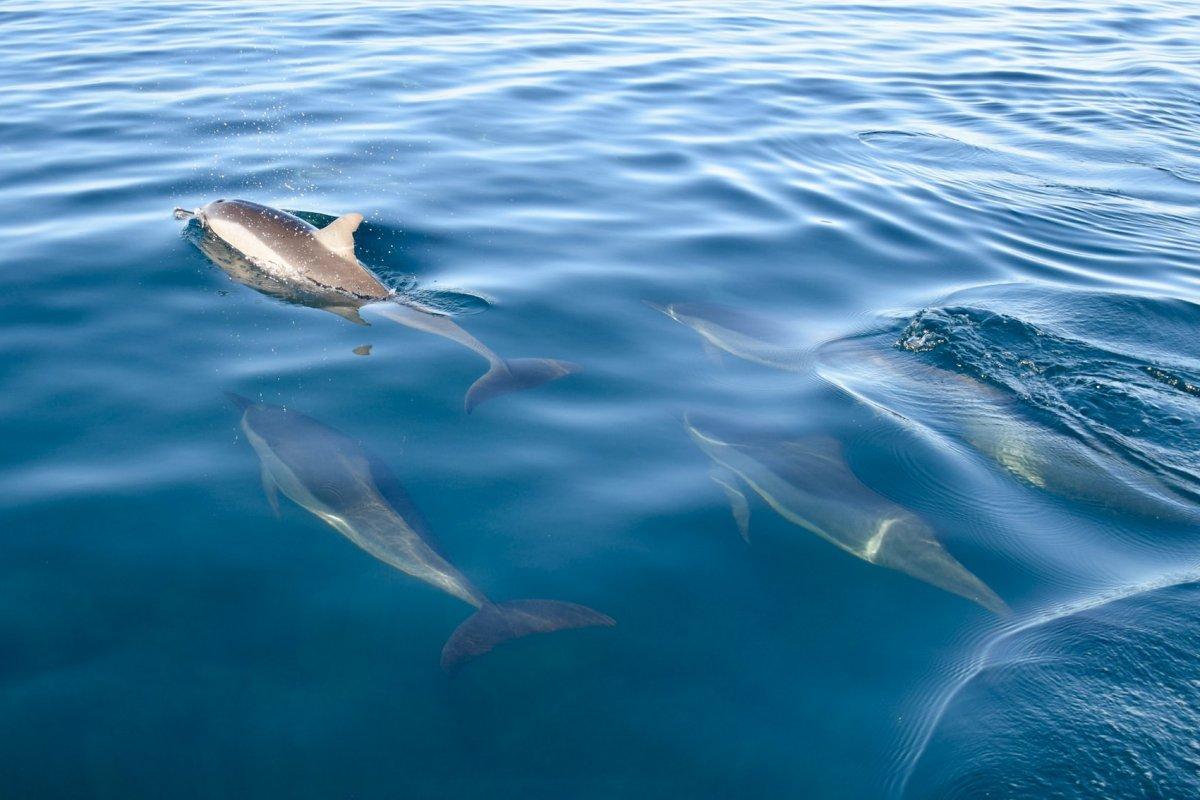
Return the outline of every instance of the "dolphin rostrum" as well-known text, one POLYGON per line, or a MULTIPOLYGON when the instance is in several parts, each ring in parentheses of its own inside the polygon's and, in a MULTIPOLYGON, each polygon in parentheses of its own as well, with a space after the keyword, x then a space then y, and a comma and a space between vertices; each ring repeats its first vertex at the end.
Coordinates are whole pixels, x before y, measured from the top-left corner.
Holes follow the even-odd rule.
MULTIPOLYGON (((699 427, 687 416, 684 424, 691 438, 712 461, 740 479, 788 521, 806 529, 867 562, 894 569, 976 603, 993 613, 1004 614, 1009 610, 1003 600, 945 550, 928 525, 916 515, 869 489, 849 470, 837 440, 818 436, 766 446, 732 441, 729 437, 699 427)), ((749 514, 742 504, 734 502, 734 512, 741 528, 749 514)))
POLYGON ((299 412, 229 394, 230 399, 242 412, 241 426, 261 462, 263 484, 273 508, 278 508, 277 491, 311 512, 375 558, 468 603, 479 609, 456 629, 442 649, 441 664, 447 672, 503 642, 536 633, 615 624, 610 617, 581 605, 551 600, 521 600, 493 603, 438 551, 422 515, 386 465, 354 440, 299 412))
POLYGON ((488 362, 489 369, 467 391, 464 403, 467 412, 486 400, 508 392, 534 387, 579 370, 577 364, 549 359, 503 359, 457 324, 451 317, 403 299, 356 259, 353 235, 364 218, 358 213, 347 214, 319 229, 293 214, 244 200, 218 200, 192 211, 175 208, 177 219, 196 219, 206 234, 199 243, 201 251, 236 280, 271 295, 336 313, 358 324, 367 324, 358 313, 360 308, 378 302, 378 312, 402 325, 446 338, 473 351, 488 362))

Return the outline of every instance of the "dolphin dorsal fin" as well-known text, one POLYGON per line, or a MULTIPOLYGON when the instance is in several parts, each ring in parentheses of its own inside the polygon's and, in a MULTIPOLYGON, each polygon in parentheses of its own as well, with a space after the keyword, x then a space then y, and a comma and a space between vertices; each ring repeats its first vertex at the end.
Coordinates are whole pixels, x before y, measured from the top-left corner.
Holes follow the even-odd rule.
POLYGON ((363 216, 358 213, 351 213, 339 217, 328 225, 316 232, 315 237, 324 247, 339 256, 351 261, 356 261, 353 235, 363 220, 363 216))

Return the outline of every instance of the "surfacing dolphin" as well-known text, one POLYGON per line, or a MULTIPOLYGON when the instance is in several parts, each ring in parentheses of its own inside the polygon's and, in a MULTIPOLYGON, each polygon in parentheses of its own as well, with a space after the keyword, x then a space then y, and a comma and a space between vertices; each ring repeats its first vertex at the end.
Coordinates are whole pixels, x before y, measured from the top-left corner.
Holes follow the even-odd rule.
POLYGON ((436 549, 423 517, 387 466, 354 440, 299 412, 229 394, 230 399, 242 412, 241 426, 261 461, 263 486, 274 509, 278 510, 277 491, 316 516, 380 561, 458 598, 479 609, 456 629, 442 649, 441 665, 448 673, 469 659, 492 650, 498 644, 531 634, 586 627, 615 625, 610 617, 581 605, 551 600, 516 600, 494 604, 436 549))
POLYGON ((580 370, 575 363, 549 359, 503 359, 444 314, 408 301, 395 293, 359 262, 355 254, 353 235, 364 218, 359 213, 346 214, 320 229, 292 214, 245 200, 218 200, 192 211, 176 207, 176 219, 195 219, 205 230, 198 247, 235 280, 268 295, 330 311, 358 324, 367 324, 358 313, 361 308, 374 303, 380 314, 408 327, 446 338, 478 354, 489 363, 488 371, 469 388, 463 401, 468 414, 481 403, 505 393, 531 388, 580 370))
MULTIPOLYGON (((781 516, 867 562, 894 569, 949 592, 964 597, 999 615, 1009 612, 1003 600, 945 550, 928 525, 916 515, 869 489, 855 476, 845 462, 839 442, 831 438, 818 436, 766 446, 737 442, 730 437, 699 427, 690 417, 685 417, 685 428, 696 444, 711 460, 750 487, 781 516)), ((744 521, 749 519, 743 503, 734 502, 734 512, 745 537, 744 521)), ((733 498, 737 493, 726 481, 721 482, 733 498)))
POLYGON ((795 336, 764 319, 729 307, 713 304, 689 303, 674 303, 663 306, 647 301, 647 305, 695 331, 701 338, 706 351, 712 359, 723 351, 741 359, 779 370, 791 372, 807 372, 811 365, 811 353, 797 344, 795 336))
POLYGON ((898 418, 909 424, 960 439, 1026 485, 1102 509, 1195 527, 1200 521, 1196 507, 1153 472, 1023 414, 1017 398, 969 376, 926 363, 905 350, 886 346, 878 335, 845 337, 822 345, 816 370, 822 379, 876 411, 898 418))

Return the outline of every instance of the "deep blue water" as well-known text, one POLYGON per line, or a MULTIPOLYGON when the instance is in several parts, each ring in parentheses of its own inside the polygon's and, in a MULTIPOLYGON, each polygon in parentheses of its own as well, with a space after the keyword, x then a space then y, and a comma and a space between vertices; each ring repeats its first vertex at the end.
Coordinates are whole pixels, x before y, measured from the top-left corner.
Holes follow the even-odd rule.
POLYGON ((883 4, 709 3, 492 5, 40 2, 0 4, 0 794, 6 797, 467 797, 1176 798, 1200 794, 1200 600, 1200 255, 1200 10, 1193 4, 883 4), (311 514, 286 500, 278 519, 263 496, 257 460, 225 391, 301 411, 361 441, 397 474, 455 564, 493 597, 570 599, 611 615, 618 625, 521 639, 445 676, 437 654, 470 608, 364 554, 311 514), (224 197, 293 209, 316 221, 361 211, 357 256, 393 288, 444 310, 497 353, 576 361, 580 373, 464 411, 463 394, 485 365, 465 349, 364 311, 369 328, 235 283, 170 213, 224 197), (1006 616, 840 549, 785 517, 821 501, 834 520, 917 518, 935 542, 1012 609, 1006 616), (684 419, 803 489, 790 505, 736 471, 720 485, 684 419), (646 304, 692 304, 750 338, 711 342, 646 304), (746 498, 751 542, 740 538, 724 489, 746 498))

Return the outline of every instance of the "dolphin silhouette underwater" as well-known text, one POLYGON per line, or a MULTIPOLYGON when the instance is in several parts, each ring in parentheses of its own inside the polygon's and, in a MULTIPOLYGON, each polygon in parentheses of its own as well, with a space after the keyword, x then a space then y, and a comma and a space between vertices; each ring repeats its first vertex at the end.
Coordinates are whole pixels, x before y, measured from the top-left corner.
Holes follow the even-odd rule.
POLYGON ((503 359, 443 313, 409 302, 388 287, 356 259, 353 235, 364 218, 358 213, 345 214, 319 229, 291 213, 243 200, 218 200, 191 211, 177 207, 173 213, 177 219, 196 219, 206 234, 199 243, 200 250, 237 281, 275 297, 329 311, 361 325, 366 325, 358 310, 373 303, 382 315, 410 328, 440 336, 469 349, 487 361, 490 368, 467 390, 463 405, 468 414, 480 404, 501 394, 534 387, 580 370, 575 363, 550 359, 503 359))
POLYGON ((972 601, 995 614, 1008 614, 1004 601, 946 551, 927 524, 920 517, 869 489, 853 474, 843 458, 840 443, 831 438, 818 436, 766 446, 740 442, 696 425, 689 416, 684 418, 685 429, 700 449, 720 468, 713 477, 728 493, 742 537, 748 537, 748 512, 744 495, 736 487, 739 481, 746 484, 786 520, 815 534, 868 563, 888 567, 972 601))
POLYGON ((354 440, 300 412, 250 400, 230 392, 229 398, 242 413, 241 426, 261 462, 263 487, 273 508, 278 512, 278 492, 322 520, 375 558, 479 609, 455 630, 442 649, 441 666, 447 672, 507 641, 533 634, 585 627, 615 625, 614 619, 579 604, 549 600, 518 600, 493 603, 437 550, 424 518, 387 466, 354 440))
POLYGON ((701 303, 672 303, 664 306, 645 300, 648 306, 696 332, 701 338, 706 354, 714 361, 724 352, 741 359, 782 371, 803 373, 808 371, 812 362, 810 351, 799 344, 795 335, 763 318, 727 306, 701 303))
POLYGON ((909 424, 961 441, 1027 486, 1101 509, 1194 528, 1200 521, 1195 503, 1153 471, 1105 449, 1054 428, 1022 412, 1019 398, 969 376, 924 362, 906 350, 884 346, 879 335, 857 335, 825 343, 819 354, 817 370, 822 379, 873 410, 896 417, 909 424))

